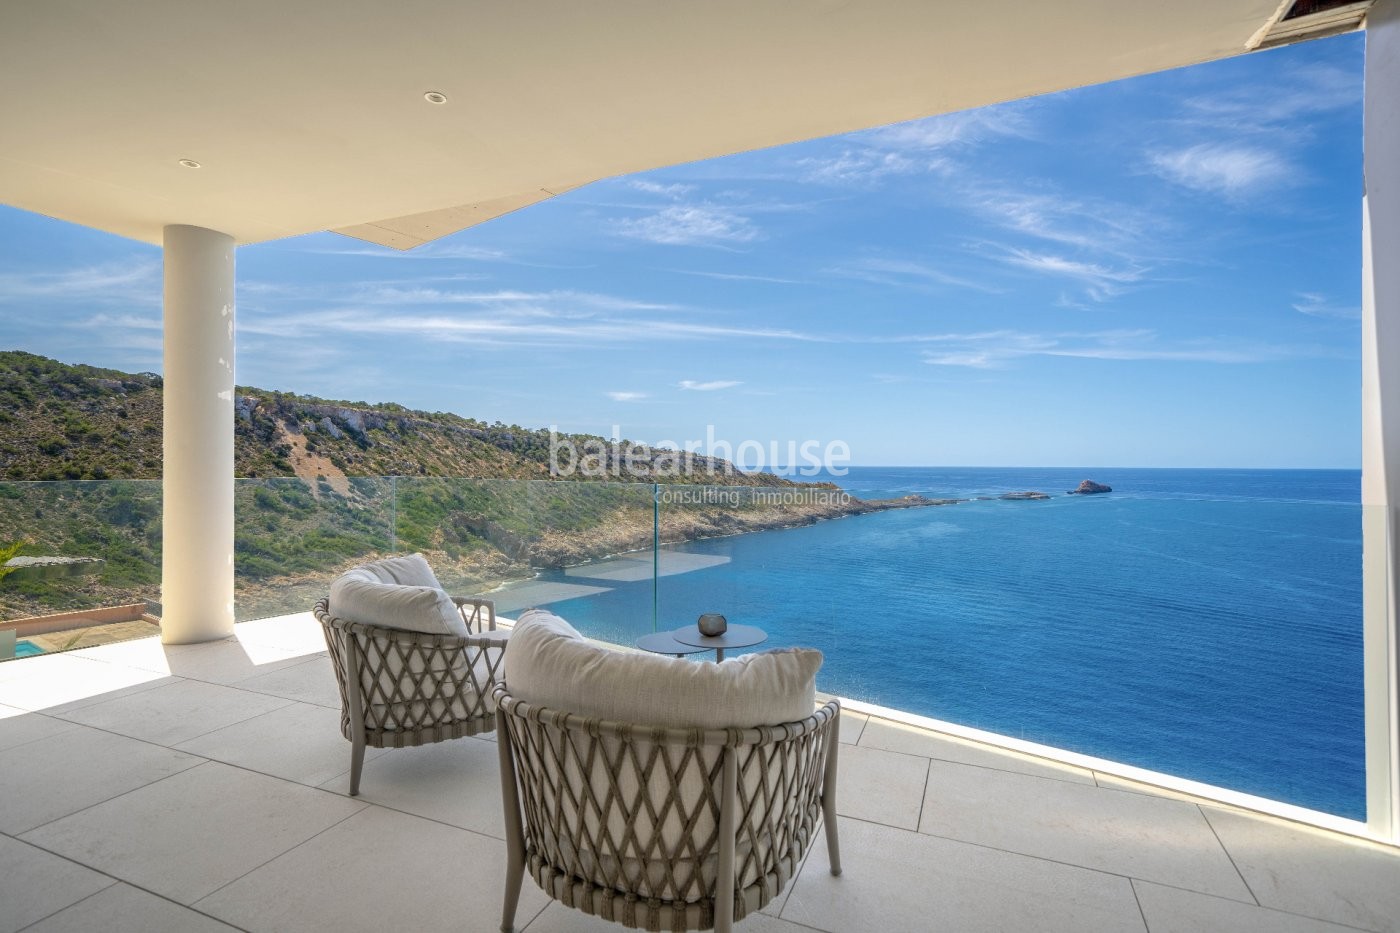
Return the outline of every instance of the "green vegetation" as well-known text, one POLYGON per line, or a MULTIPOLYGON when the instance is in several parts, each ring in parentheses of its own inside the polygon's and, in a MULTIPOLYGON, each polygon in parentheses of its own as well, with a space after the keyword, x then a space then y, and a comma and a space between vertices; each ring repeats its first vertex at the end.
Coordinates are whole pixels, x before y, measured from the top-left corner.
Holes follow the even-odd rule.
MULTIPOLYGON (((642 456, 642 476, 550 479, 548 432, 383 404, 372 405, 241 387, 235 397, 236 474, 236 569, 240 617, 305 609, 340 569, 378 554, 409 550, 427 551, 442 579, 460 591, 486 588, 537 568, 575 563, 602 554, 650 546, 653 494, 644 474, 661 461, 642 456)), ((63 363, 19 351, 0 352, 0 541, 28 540, 35 555, 90 556, 106 560, 101 575, 58 580, 11 580, 0 592, 0 619, 160 598, 162 378, 63 363)), ((725 508, 705 505, 670 508, 663 535, 673 540, 809 521, 846 510, 766 507, 743 501, 725 508)), ((797 485, 770 474, 742 474, 722 462, 719 476, 701 471, 666 483, 721 483, 789 489, 797 485)), ((600 438, 573 435, 574 443, 600 445, 600 438)))
POLYGON ((24 545, 24 541, 19 541, 6 545, 0 546, 0 584, 9 574, 13 573, 15 568, 10 567, 6 565, 9 560, 17 555, 24 545))

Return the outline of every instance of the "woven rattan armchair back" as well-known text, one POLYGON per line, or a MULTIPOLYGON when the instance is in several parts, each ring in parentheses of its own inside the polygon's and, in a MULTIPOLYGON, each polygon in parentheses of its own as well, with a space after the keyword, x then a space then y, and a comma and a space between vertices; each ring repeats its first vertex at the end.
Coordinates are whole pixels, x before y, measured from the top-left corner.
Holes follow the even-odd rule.
POLYGON ((358 795, 365 747, 400 748, 428 744, 491 731, 495 728, 493 691, 502 663, 507 642, 496 631, 494 605, 488 600, 453 597, 472 636, 435 635, 343 620, 330 615, 328 599, 318 601, 313 612, 322 625, 342 701, 341 732, 352 744, 350 795, 358 795))
POLYGON ((547 895, 569 906, 628 927, 652 931, 731 930, 733 923, 765 906, 791 881, 824 816, 831 874, 840 874, 835 808, 839 705, 834 699, 805 720, 773 726, 719 730, 666 729, 603 721, 534 706, 511 697, 505 684, 495 687, 508 860, 502 930, 511 933, 523 875, 527 870, 547 895))

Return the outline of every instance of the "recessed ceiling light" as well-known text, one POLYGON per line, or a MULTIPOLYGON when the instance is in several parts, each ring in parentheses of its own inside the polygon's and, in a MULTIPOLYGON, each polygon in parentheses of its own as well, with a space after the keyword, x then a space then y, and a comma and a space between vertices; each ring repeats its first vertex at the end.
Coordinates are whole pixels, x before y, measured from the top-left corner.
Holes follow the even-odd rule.
POLYGON ((437 91, 429 91, 424 94, 424 99, 433 104, 444 104, 448 101, 446 95, 437 91))
POLYGON ((201 163, 190 159, 179 159, 179 165, 188 168, 196 169, 201 167, 201 163))

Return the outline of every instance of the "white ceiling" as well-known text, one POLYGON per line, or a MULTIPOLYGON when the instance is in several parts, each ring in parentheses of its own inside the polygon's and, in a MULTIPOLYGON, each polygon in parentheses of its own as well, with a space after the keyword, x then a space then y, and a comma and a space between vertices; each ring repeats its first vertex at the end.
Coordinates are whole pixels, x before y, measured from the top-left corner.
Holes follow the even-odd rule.
POLYGON ((224 231, 243 244, 332 228, 403 249, 599 178, 942 113, 1234 55, 1257 43, 1281 10, 1279 0, 510 0, 5 0, 0 5, 0 202, 156 244, 165 224, 192 224, 224 231), (447 94, 446 105, 424 101, 430 89, 447 94))

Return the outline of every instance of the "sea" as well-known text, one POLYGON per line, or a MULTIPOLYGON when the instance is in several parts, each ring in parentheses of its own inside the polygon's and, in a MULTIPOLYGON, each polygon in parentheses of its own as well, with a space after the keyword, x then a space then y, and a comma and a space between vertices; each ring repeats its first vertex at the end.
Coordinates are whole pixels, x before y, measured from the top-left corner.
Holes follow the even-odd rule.
POLYGON ((554 586, 549 607, 590 635, 628 644, 644 633, 691 624, 704 611, 767 631, 766 648, 804 644, 824 651, 817 687, 824 691, 1358 819, 1365 818, 1362 680, 1362 593, 1360 471, 1351 470, 852 467, 846 475, 824 477, 863 499, 916 495, 970 499, 954 505, 878 512, 803 526, 665 546, 655 559, 662 573, 653 580, 650 552, 550 573, 535 583, 554 586), (1113 486, 1108 495, 1066 496, 1085 478, 1113 486), (977 500, 1028 489, 1053 494, 1047 501, 977 500))

